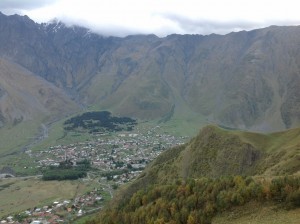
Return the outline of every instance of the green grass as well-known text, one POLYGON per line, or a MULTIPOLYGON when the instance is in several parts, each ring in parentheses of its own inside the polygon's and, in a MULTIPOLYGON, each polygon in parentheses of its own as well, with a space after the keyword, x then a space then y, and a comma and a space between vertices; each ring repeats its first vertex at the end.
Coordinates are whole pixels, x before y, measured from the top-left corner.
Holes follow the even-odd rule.
POLYGON ((87 133, 69 132, 65 132, 63 126, 64 121, 68 119, 69 117, 52 124, 52 125, 49 129, 49 134, 48 138, 47 138, 40 143, 36 145, 31 149, 34 150, 40 150, 50 148, 48 147, 53 146, 61 144, 68 144, 76 142, 85 141, 91 139, 91 135, 87 133))
POLYGON ((258 224, 256 223, 265 224, 298 224, 300 219, 300 208, 289 210, 281 209, 271 204, 263 203, 265 204, 261 204, 254 202, 252 202, 244 206, 234 208, 219 215, 213 219, 212 224, 258 224))
POLYGON ((266 135, 257 133, 237 131, 230 131, 211 125, 202 129, 199 134, 183 147, 178 154, 175 148, 163 152, 153 163, 151 163, 146 169, 141 177, 139 177, 132 188, 136 188, 134 185, 139 186, 149 182, 162 183, 173 180, 180 177, 186 177, 195 178, 203 175, 205 176, 216 177, 224 175, 261 175, 269 177, 272 176, 296 174, 300 169, 300 165, 299 161, 300 155, 300 145, 295 145, 296 142, 300 142, 300 138, 297 134, 299 130, 296 129, 291 131, 266 135))
POLYGON ((30 158, 27 154, 23 153, 21 153, 17 155, 12 155, 1 158, 0 161, 1 162, 0 169, 5 166, 11 167, 16 173, 16 175, 21 176, 25 176, 29 175, 29 176, 38 174, 39 170, 36 167, 36 165, 32 158, 30 158))
POLYGON ((77 219, 72 221, 73 224, 85 224, 85 223, 93 218, 94 218, 95 214, 88 214, 90 215, 86 215, 77 219))
POLYGON ((38 120, 34 122, 32 121, 26 121, 19 124, 15 126, 7 126, 3 128, 0 129, 0 156, 4 156, 4 155, 19 151, 20 149, 31 141, 34 136, 38 133, 38 130, 40 126, 40 122, 38 120))
POLYGON ((192 117, 188 119, 174 118, 173 118, 166 122, 160 122, 160 119, 144 121, 139 121, 137 127, 137 129, 144 130, 149 130, 154 127, 159 126, 158 133, 162 134, 165 133, 176 136, 187 136, 191 137, 196 135, 199 131, 200 128, 210 123, 204 120, 204 119, 192 117))
POLYGON ((299 145, 300 132, 300 128, 296 128, 298 129, 292 129, 285 131, 267 134, 256 133, 254 132, 250 132, 234 131, 230 133, 238 135, 243 141, 249 142, 251 144, 252 144, 258 148, 260 148, 267 152, 273 152, 279 150, 283 148, 290 148, 299 145))
MULTIPOLYGON (((262 157, 262 161, 257 167, 257 172, 263 174, 271 176, 276 175, 292 174, 300 170, 300 165, 299 161, 300 155, 300 128, 296 129, 291 129, 286 131, 266 134, 251 132, 236 130, 228 130, 214 126, 209 126, 214 129, 214 133, 219 134, 217 135, 221 138, 217 141, 227 141, 225 140, 231 138, 234 136, 238 137, 243 143, 247 143, 251 145, 260 152, 262 157)), ((201 141, 203 141, 199 137, 195 137, 201 141)))
MULTIPOLYGON (((300 156, 300 128, 296 129, 291 129, 286 131, 268 134, 263 134, 247 132, 235 131, 231 133, 239 136, 242 140, 251 144, 262 152, 265 153, 266 157, 263 164, 261 166, 262 171, 267 175, 282 175, 286 173, 296 173, 300 168, 299 160, 300 156)), ((232 132, 228 132, 229 134, 232 132)))
POLYGON ((83 182, 78 180, 74 181, 40 181, 42 180, 31 178, 22 180, 13 178, 11 179, 4 179, 0 180, 0 186, 7 186, 0 191, 0 218, 10 214, 12 214, 23 211, 27 209, 51 204, 54 202, 52 201, 62 200, 66 199, 71 200, 77 195, 81 195, 87 192, 93 190, 97 186, 98 186, 96 182, 83 182))

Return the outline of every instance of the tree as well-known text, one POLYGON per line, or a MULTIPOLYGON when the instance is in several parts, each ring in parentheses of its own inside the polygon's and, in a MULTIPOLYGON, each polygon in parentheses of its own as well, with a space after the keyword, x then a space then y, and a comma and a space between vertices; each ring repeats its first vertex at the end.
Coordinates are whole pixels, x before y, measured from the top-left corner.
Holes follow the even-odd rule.
POLYGON ((188 217, 187 224, 197 224, 198 222, 197 223, 196 212, 194 211, 192 211, 189 215, 188 217))

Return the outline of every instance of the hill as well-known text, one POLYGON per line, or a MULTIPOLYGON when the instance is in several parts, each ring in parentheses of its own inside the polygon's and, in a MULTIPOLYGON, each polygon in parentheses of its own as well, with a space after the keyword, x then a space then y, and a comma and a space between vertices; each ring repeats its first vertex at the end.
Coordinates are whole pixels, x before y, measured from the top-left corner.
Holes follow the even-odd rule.
POLYGON ((300 144, 299 146, 300 129, 293 129, 283 132, 268 134, 263 134, 251 132, 246 132, 234 130, 226 130, 216 126, 210 125, 202 129, 196 137, 195 137, 187 144, 170 149, 160 155, 145 171, 133 185, 138 185, 142 186, 146 183, 154 184, 159 183, 167 183, 176 179, 181 179, 196 178, 201 176, 217 178, 222 176, 235 175, 245 175, 252 176, 257 175, 268 176, 291 175, 297 173, 300 169, 299 154, 300 144))
POLYGON ((133 223, 140 221, 144 223, 210 223, 216 215, 229 210, 238 206, 244 206, 251 202, 264 206, 263 202, 267 202, 272 206, 277 206, 293 208, 300 206, 298 202, 300 195, 300 183, 299 172, 300 168, 299 155, 299 129, 290 130, 285 132, 269 134, 261 134, 237 131, 229 131, 213 126, 209 126, 202 129, 199 134, 187 144, 168 150, 160 155, 156 160, 152 162, 136 181, 121 190, 112 202, 111 207, 100 214, 100 218, 96 219, 91 223, 112 223, 116 222, 133 223), (194 222, 188 221, 193 218, 194 222))

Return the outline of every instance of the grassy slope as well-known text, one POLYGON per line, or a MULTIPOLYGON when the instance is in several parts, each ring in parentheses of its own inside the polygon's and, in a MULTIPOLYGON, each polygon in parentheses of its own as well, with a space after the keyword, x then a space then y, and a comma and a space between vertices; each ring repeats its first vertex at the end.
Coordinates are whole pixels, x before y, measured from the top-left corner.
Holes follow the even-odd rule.
POLYGON ((260 168, 265 168, 264 173, 266 175, 282 175, 286 173, 294 173, 300 170, 300 165, 299 161, 300 155, 300 143, 299 145, 300 137, 300 129, 298 128, 296 129, 291 129, 283 132, 279 132, 270 134, 260 134, 248 132, 235 132, 243 141, 248 142, 253 145, 257 148, 263 151, 268 155, 265 160, 263 166, 260 168))
POLYGON ((68 133, 64 131, 63 125, 64 121, 68 118, 61 120, 53 124, 52 125, 49 131, 49 137, 40 143, 36 145, 31 149, 36 150, 46 149, 52 146, 63 144, 68 144, 76 142, 84 141, 90 139, 91 137, 92 136, 87 133, 80 133, 80 134, 72 132, 68 132, 68 133))
POLYGON ((26 122, 23 122, 13 127, 5 127, 0 129, 0 155, 2 156, 17 151, 31 141, 31 138, 37 134, 40 125, 38 121, 34 122, 30 121, 26 122))
MULTIPOLYGON (((117 206, 120 201, 125 202, 136 191, 150 185, 155 184, 164 185, 162 184, 173 183, 178 179, 187 178, 199 178, 199 176, 217 177, 224 175, 259 175, 260 178, 266 178, 270 179, 277 175, 298 174, 300 169, 299 154, 300 129, 294 129, 279 133, 265 134, 237 131, 230 131, 214 126, 209 126, 202 129, 199 134, 188 143, 182 146, 173 148, 162 153, 156 160, 151 163, 137 180, 131 184, 123 187, 116 196, 111 205, 112 207, 117 206), (258 152, 257 157, 250 165, 247 160, 249 153, 258 152), (245 162, 236 165, 240 160, 245 162), (218 161, 218 152, 221 157, 218 161)), ((291 214, 286 211, 282 210, 281 214, 288 216, 291 214)), ((267 219, 264 223, 270 223, 267 219)))
MULTIPOLYGON (((295 129, 284 132, 265 135, 257 133, 236 131, 229 131, 213 126, 209 126, 202 129, 197 137, 193 138, 190 143, 185 146, 175 158, 174 153, 178 149, 172 149, 165 152, 147 169, 144 175, 146 176, 152 172, 151 169, 159 171, 159 173, 153 172, 157 178, 159 176, 170 179, 174 177, 182 177, 186 175, 189 177, 196 177, 200 175, 217 176, 227 174, 276 175, 291 174, 295 173, 300 169, 299 156, 299 144, 297 143, 300 139, 300 129, 295 129)), ((159 178, 157 181, 161 181, 159 178)))
POLYGON ((52 84, 30 72, 29 70, 6 59, 0 58, 0 79, 1 87, 0 87, 4 94, 0 98, 0 113, 4 121, 4 125, 0 129, 0 155, 2 156, 6 154, 15 152, 29 143, 33 141, 32 138, 39 134, 40 130, 42 124, 46 124, 50 121, 56 120, 63 117, 65 115, 80 110, 77 106, 63 91, 52 84))
POLYGON ((258 224, 256 223, 265 224, 298 224, 300 219, 300 208, 289 210, 280 209, 272 204, 260 204, 256 202, 252 202, 242 207, 236 207, 219 215, 213 219, 212 224, 258 224))

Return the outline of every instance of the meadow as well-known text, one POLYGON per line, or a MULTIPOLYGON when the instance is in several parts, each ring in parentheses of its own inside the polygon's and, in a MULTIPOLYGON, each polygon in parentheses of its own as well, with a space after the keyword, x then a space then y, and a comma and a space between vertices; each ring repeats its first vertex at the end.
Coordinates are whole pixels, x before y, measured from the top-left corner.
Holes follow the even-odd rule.
POLYGON ((97 186, 98 186, 96 182, 84 182, 79 180, 71 181, 43 181, 34 177, 29 178, 22 178, 0 179, 0 218, 8 215, 13 214, 37 207, 47 205, 52 205, 54 201, 71 200, 80 195, 92 190, 97 186))

